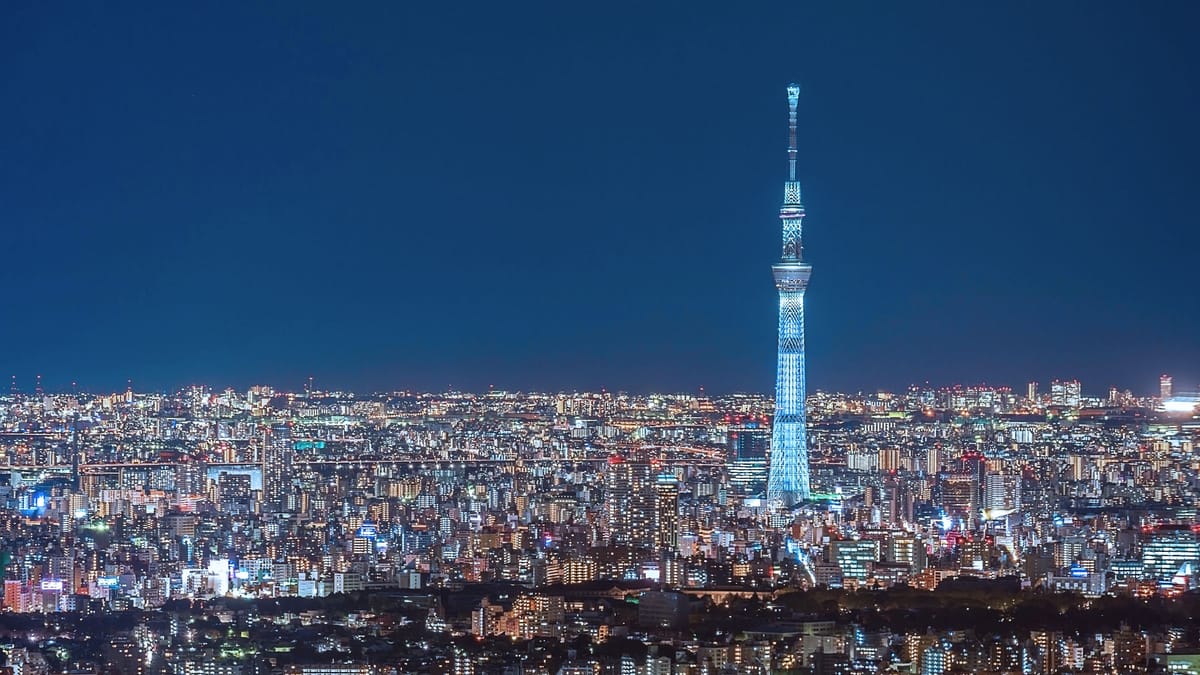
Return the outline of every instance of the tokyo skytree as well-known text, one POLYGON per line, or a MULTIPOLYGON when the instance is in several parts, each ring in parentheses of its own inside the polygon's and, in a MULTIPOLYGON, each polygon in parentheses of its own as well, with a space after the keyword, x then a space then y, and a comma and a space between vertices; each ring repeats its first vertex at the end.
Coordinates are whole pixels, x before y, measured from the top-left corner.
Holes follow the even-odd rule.
POLYGON ((789 111, 788 179, 785 183, 783 203, 779 213, 782 224, 782 259, 771 267, 779 294, 779 322, 777 376, 767 495, 769 503, 789 507, 810 499, 810 485, 806 425, 805 349, 803 297, 811 274, 811 266, 804 262, 801 238, 804 213, 799 182, 796 176, 797 147, 796 136, 799 85, 792 84, 787 87, 789 111))

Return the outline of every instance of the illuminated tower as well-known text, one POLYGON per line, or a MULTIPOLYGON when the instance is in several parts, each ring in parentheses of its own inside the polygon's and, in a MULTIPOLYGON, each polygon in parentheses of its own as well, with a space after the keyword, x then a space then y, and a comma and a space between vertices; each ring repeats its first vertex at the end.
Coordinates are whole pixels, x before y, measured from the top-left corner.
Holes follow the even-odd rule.
POLYGON ((1165 400, 1171 398, 1173 393, 1173 381, 1171 376, 1165 374, 1160 377, 1160 399, 1165 400))
POLYGON ((803 298, 811 273, 811 266, 803 262, 801 239, 804 210, 801 199, 801 188, 796 176, 797 143, 796 132, 799 85, 792 84, 787 87, 789 110, 789 144, 788 151, 789 173, 780 214, 782 225, 782 258, 772 269, 780 300, 777 379, 767 500, 787 507, 810 498, 809 468, 806 438, 804 336, 803 298))

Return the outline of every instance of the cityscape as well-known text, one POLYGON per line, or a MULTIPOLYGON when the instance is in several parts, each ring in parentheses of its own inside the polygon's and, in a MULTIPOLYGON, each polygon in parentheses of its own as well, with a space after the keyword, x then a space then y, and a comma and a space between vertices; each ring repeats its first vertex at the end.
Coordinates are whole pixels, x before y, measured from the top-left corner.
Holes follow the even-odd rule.
POLYGON ((1200 400, 1194 282, 1194 78, 1179 69, 1191 8, 1028 12, 969 6, 843 14, 805 6, 768 16, 692 15, 650 7, 635 17, 366 5, 339 11, 302 4, 222 10, 19 10, 0 29, 19 66, 0 83, 17 95, 0 117, 15 132, 0 145, 6 248, 0 362, 13 375, 0 407, 0 675, 1200 675, 1200 400), (1011 101, 1024 90, 1041 92, 1028 110, 1011 101))
POLYGON ((16 391, 0 398, 3 447, 5 652, 13 672, 212 673, 871 673, 1192 672, 1200 661, 1195 615, 1200 551, 1197 499, 1198 394, 1178 393, 1165 375, 1155 396, 1116 391, 1094 397, 1077 381, 1033 382, 1022 388, 961 386, 863 394, 815 392, 807 397, 810 497, 787 510, 769 502, 773 401, 766 395, 467 392, 369 394, 260 386, 241 391, 194 386, 169 394, 130 390, 100 395, 16 391))
POLYGON ((1024 391, 988 386, 912 387, 900 393, 806 393, 803 297, 813 268, 803 259, 801 188, 796 176, 798 85, 787 87, 789 173, 784 185, 781 261, 772 267, 780 299, 776 396, 687 394, 323 391, 310 379, 301 391, 189 387, 171 394, 127 391, 101 395, 20 390, 15 381, 0 410, 4 458, 4 609, 9 642, 3 648, 13 673, 85 672, 206 674, 507 673, 558 675, 639 675, 919 673, 1200 672, 1200 516, 1196 501, 1200 488, 1200 393, 1176 392, 1171 375, 1161 375, 1156 397, 1111 388, 1105 396, 1088 396, 1079 380, 1028 383, 1024 391))

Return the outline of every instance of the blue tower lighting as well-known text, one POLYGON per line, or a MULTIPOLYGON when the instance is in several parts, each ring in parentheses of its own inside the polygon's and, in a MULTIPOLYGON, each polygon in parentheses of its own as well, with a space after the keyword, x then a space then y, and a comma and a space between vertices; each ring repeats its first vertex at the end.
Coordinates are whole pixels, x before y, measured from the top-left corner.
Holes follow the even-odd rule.
POLYGON ((787 89, 789 116, 788 179, 785 183, 783 204, 780 210, 782 226, 782 257, 772 268, 780 303, 776 392, 767 493, 769 503, 784 507, 790 507, 810 499, 810 480, 807 448, 804 321, 804 295, 811 273, 811 266, 804 262, 801 239, 804 210, 801 199, 801 188, 796 176, 797 147, 796 136, 799 85, 791 84, 787 89))

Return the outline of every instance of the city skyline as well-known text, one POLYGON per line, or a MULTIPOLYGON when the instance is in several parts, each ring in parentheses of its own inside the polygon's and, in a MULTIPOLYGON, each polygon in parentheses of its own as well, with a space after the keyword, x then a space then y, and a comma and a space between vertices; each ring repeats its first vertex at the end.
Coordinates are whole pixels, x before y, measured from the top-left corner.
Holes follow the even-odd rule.
MULTIPOLYGON (((701 396, 558 394, 359 396, 345 392, 289 396, 264 385, 239 392, 192 387, 173 393, 0 396, 0 571, 4 572, 0 632, 8 637, 7 664, 24 673, 259 675, 686 675, 849 672, 988 673, 1189 673, 1200 663, 1200 629, 1196 625, 1200 532, 1197 514, 1198 397, 1180 396, 1176 407, 1117 394, 1095 402, 1073 381, 1023 389, 910 390, 896 395, 813 394, 808 402, 812 500, 782 509, 768 497, 771 395, 701 396)), ((1177 394, 1172 377, 1161 378, 1158 399, 1177 394)))
MULTIPOLYGON (((399 387, 380 389, 356 389, 308 380, 292 383, 260 381, 244 386, 227 383, 197 382, 178 383, 167 387, 141 387, 129 380, 124 387, 106 388, 87 388, 79 386, 55 387, 44 383, 39 387, 36 380, 27 387, 10 385, 5 393, 30 397, 40 392, 48 396, 94 396, 132 391, 136 393, 170 394, 200 387, 213 392, 244 391, 266 386, 280 394, 303 395, 310 390, 317 395, 337 395, 348 394, 372 396, 405 395, 438 395, 461 394, 482 396, 491 393, 530 395, 588 395, 690 397, 697 398, 745 395, 750 396, 766 396, 769 391, 737 390, 722 391, 705 389, 682 390, 584 389, 526 389, 491 386, 480 389, 454 387, 436 388, 399 387)), ((1153 387, 1136 388, 1102 387, 1081 382, 1076 378, 1049 378, 1020 383, 965 382, 961 383, 914 383, 895 389, 882 388, 849 390, 809 388, 808 395, 843 395, 866 396, 877 394, 895 395, 914 390, 947 392, 972 390, 1026 392, 1030 384, 1037 384, 1039 397, 1049 397, 1049 387, 1055 384, 1079 384, 1082 398, 1103 400, 1114 391, 1145 400, 1162 398, 1160 380, 1156 378, 1153 387)), ((1175 380, 1172 386, 1175 395, 1196 395, 1200 390, 1200 385, 1175 380)))
POLYGON ((1200 315, 1194 305, 1200 93, 1200 4, 917 4, 871 6, 650 4, 627 13, 603 6, 293 2, 282 4, 11 5, 0 9, 0 197, 3 240, 0 418, 0 672, 21 675, 933 675, 1200 675, 1200 315))
POLYGON ((802 82, 802 173, 823 222, 809 242, 824 270, 810 299, 809 380, 815 390, 899 389, 913 382, 1021 382, 1078 376, 1088 387, 1151 390, 1153 375, 1170 371, 1181 384, 1198 380, 1190 252, 1197 244, 1189 193, 1200 138, 1188 117, 1198 98, 1188 69, 1197 48, 1182 32, 1197 8, 1040 8, 1037 22, 1018 7, 917 7, 862 16, 793 7, 725 20, 716 13, 681 21, 653 10, 635 27, 565 9, 543 16, 371 8, 336 16, 285 7, 278 16, 243 7, 221 17, 168 6, 138 13, 26 8, 4 24, 9 100, 1 186, 10 256, 1 273, 24 291, 7 295, 12 328, 0 338, 0 373, 93 389, 121 389, 126 379, 159 390, 187 382, 302 382, 308 375, 346 389, 559 389, 766 391, 773 373, 772 301, 760 263, 776 249, 770 215, 784 142, 770 110, 780 82, 802 82), (463 264, 487 266, 487 283, 457 272, 463 264), (531 38, 520 49, 501 39, 506 27, 531 38), (796 24, 821 39, 792 41, 796 24), (740 49, 709 49, 717 34, 740 49))

